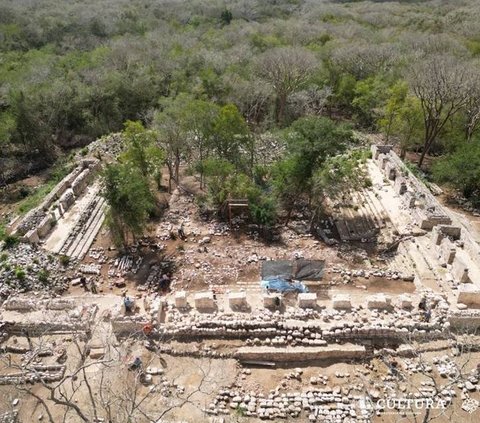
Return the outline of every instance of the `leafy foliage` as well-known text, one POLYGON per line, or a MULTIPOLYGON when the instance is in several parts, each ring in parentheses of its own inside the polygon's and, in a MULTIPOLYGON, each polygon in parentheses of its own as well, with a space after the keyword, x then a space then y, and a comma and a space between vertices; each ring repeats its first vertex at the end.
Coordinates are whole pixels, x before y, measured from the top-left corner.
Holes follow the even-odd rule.
POLYGON ((143 176, 140 170, 128 164, 119 164, 108 164, 103 174, 104 180, 104 196, 109 206, 108 217, 108 222, 115 240, 121 245, 126 246, 131 235, 134 238, 142 234, 147 224, 149 213, 153 210, 154 204, 154 200, 149 188, 147 180, 143 176))
POLYGON ((433 167, 433 175, 439 181, 447 183, 456 188, 462 190, 464 195, 468 198, 472 198, 477 204, 480 204, 480 144, 477 142, 470 142, 462 145, 453 153, 437 161, 433 167))

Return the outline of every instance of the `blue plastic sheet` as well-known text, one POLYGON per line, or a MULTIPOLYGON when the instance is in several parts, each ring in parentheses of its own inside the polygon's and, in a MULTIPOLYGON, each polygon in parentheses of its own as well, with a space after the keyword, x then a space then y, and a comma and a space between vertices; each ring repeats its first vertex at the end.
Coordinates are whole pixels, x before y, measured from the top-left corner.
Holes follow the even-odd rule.
POLYGON ((295 292, 304 293, 308 292, 308 288, 304 284, 300 282, 291 282, 283 278, 280 278, 272 278, 265 280, 261 280, 261 286, 262 288, 271 290, 283 293, 284 292, 295 292))

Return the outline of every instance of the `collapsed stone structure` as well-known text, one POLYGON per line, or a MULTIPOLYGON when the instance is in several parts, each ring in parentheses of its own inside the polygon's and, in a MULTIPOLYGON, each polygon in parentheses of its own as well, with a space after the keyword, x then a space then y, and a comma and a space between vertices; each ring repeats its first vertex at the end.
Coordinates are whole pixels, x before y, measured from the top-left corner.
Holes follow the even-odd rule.
MULTIPOLYGON (((431 233, 430 242, 424 247, 433 251, 434 255, 431 266, 439 265, 447 268, 450 281, 455 289, 459 289, 458 303, 473 306, 480 306, 480 259, 480 245, 452 212, 443 207, 435 197, 421 181, 407 168, 389 145, 372 145, 372 159, 383 172, 386 178, 391 181, 406 214, 410 216, 413 223, 421 230, 431 233), (461 286, 466 283, 469 286, 461 286)), ((423 257, 430 258, 425 253, 423 257)))
MULTIPOLYGON (((338 290, 325 296, 316 292, 303 293, 287 298, 278 293, 262 292, 253 294, 245 289, 223 292, 211 289, 192 293, 181 290, 166 298, 144 299, 144 310, 125 311, 120 296, 101 318, 102 325, 108 326, 114 336, 132 338, 142 344, 153 342, 156 352, 178 357, 212 358, 217 360, 234 359, 242 365, 252 363, 311 363, 324 360, 366 362, 373 357, 395 356, 413 358, 416 353, 410 344, 452 339, 452 333, 476 329, 480 326, 480 311, 469 309, 480 304, 480 293, 475 282, 477 245, 465 229, 408 170, 389 146, 373 146, 372 154, 390 190, 394 189, 410 221, 399 227, 400 249, 413 249, 412 260, 424 260, 431 275, 441 265, 451 277, 458 296, 452 303, 450 292, 438 287, 443 280, 425 278, 422 269, 401 268, 382 270, 377 265, 367 270, 338 270, 345 285, 361 278, 414 283, 418 291, 407 289, 411 294, 358 292, 338 290), (426 299, 431 314, 428 318, 418 306, 421 296, 426 299), (432 279, 435 284, 434 289, 422 289, 432 279), (145 327, 153 327, 153 332, 147 336, 145 327)), ((248 416, 265 419, 302 417, 312 421, 326 419, 352 419, 366 422, 370 420, 362 415, 358 403, 365 395, 354 395, 338 387, 330 389, 325 380, 315 377, 309 383, 326 385, 280 394, 281 384, 264 397, 245 391, 239 383, 235 388, 222 390, 204 412, 214 416, 240 410, 248 416)), ((0 342, 5 350, 17 354, 28 354, 28 347, 7 342, 9 338, 27 335, 83 333, 90 340, 92 327, 99 322, 98 307, 81 305, 70 299, 36 300, 29 298, 12 298, 4 303, 0 326, 0 342), (59 312, 66 313, 67 318, 59 318, 59 312), (15 318, 20 315, 33 318, 15 318)), ((84 208, 74 229, 58 251, 64 254, 76 256, 89 249, 89 241, 101 223, 102 204, 93 197, 84 208)), ((36 382, 39 376, 46 381, 59 381, 67 368, 63 364, 47 365, 37 363, 32 367, 0 376, 0 384, 36 382)), ((65 212, 82 193, 81 187, 91 176, 86 167, 78 173, 70 185, 50 206, 65 212)), ((141 265, 141 259, 123 255, 109 270, 109 276, 119 277, 141 265)), ((345 239, 358 237, 384 224, 378 220, 364 228, 357 222, 345 224, 345 239)), ((76 269, 87 275, 101 276, 101 264, 84 263, 76 269)), ((25 233, 33 230, 41 243, 49 236, 37 225, 25 233)), ((103 346, 90 349, 90 359, 102 358, 103 346)), ((102 254, 97 250, 89 253, 99 258, 102 254)), ((450 392, 442 391, 444 397, 454 396, 450 392)), ((384 219, 385 212, 374 219, 384 219)), ((425 385, 420 393, 427 395, 425 385)))
POLYGON ((11 234, 17 236, 21 237, 22 241, 34 243, 38 243, 45 239, 57 222, 82 194, 88 185, 93 179, 100 165, 99 159, 83 159, 78 166, 56 185, 53 189, 44 199, 40 205, 27 213, 24 217, 12 222, 8 229, 11 234))

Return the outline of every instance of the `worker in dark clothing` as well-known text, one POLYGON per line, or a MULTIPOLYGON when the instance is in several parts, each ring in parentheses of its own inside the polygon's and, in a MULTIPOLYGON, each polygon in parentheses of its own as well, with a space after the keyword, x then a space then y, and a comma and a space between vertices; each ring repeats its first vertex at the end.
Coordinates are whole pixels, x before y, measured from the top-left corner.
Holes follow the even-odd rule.
POLYGON ((97 294, 97 287, 95 282, 92 278, 90 285, 91 291, 93 294, 97 294))
POLYGON ((141 368, 142 364, 142 362, 140 358, 138 357, 136 357, 133 362, 128 366, 129 370, 137 370, 141 368))
POLYGON ((429 309, 427 309, 424 314, 424 318, 425 322, 429 322, 431 318, 431 310, 429 309))
POLYGON ((160 286, 161 290, 168 290, 168 289, 170 286, 170 279, 167 274, 163 274, 160 280, 160 286))
POLYGON ((422 298, 418 306, 418 307, 420 310, 424 310, 424 312, 427 308, 427 301, 425 297, 422 297, 422 298))
POLYGON ((280 299, 279 297, 275 297, 274 301, 275 305, 275 307, 278 307, 276 308, 280 307, 280 299))
POLYGON ((80 279, 80 283, 83 288, 87 293, 88 291, 87 282, 85 276, 82 275, 80 279))
POLYGON ((125 311, 128 313, 133 311, 134 303, 134 301, 128 297, 127 296, 124 300, 125 311))
POLYGON ((180 238, 180 239, 185 240, 186 238, 186 234, 185 236, 183 221, 182 224, 180 226, 178 230, 178 234, 180 238))

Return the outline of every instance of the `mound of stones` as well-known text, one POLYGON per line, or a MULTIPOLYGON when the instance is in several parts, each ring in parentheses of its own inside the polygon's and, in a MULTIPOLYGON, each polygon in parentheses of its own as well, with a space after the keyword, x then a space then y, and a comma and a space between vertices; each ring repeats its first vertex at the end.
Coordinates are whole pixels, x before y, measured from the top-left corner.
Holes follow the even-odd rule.
POLYGON ((267 420, 297 418, 303 416, 309 421, 346 421, 346 419, 354 419, 358 422, 366 422, 370 420, 366 417, 362 417, 358 404, 363 396, 347 395, 342 395, 340 388, 336 389, 327 387, 310 389, 304 392, 272 393, 266 396, 261 393, 248 392, 238 389, 222 389, 205 410, 209 415, 229 414, 238 410, 244 415, 250 417, 256 417, 267 420))
POLYGON ((66 274, 66 267, 59 263, 59 258, 48 254, 43 250, 33 245, 29 244, 20 243, 16 247, 0 252, 0 298, 5 299, 10 296, 31 291, 61 293, 68 289, 69 283, 69 279, 66 274))

